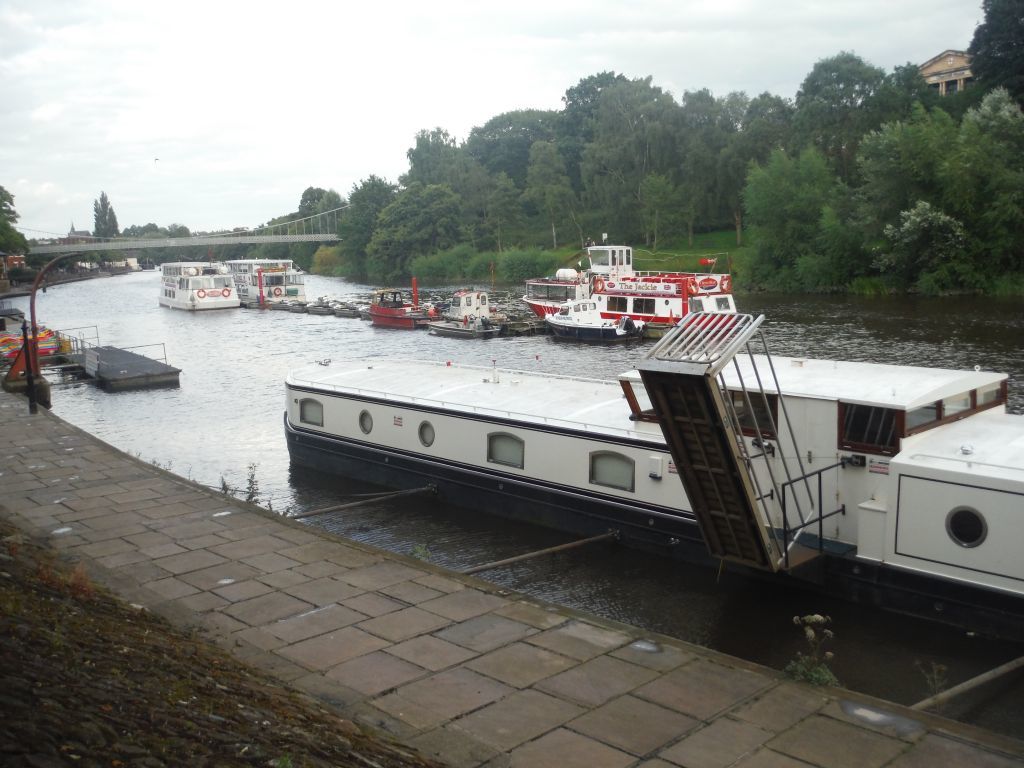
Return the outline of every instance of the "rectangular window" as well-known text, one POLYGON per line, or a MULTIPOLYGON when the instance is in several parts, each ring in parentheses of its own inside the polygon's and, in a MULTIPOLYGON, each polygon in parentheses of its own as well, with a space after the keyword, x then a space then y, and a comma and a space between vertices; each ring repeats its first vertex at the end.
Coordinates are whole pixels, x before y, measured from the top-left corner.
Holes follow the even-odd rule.
POLYGON ((894 454, 898 449, 898 441, 901 436, 898 432, 898 411, 891 409, 866 405, 858 405, 840 402, 839 407, 840 428, 839 433, 839 448, 886 454, 894 454))
POLYGON ((955 416, 971 409, 971 399, 970 392, 953 397, 944 399, 942 403, 942 408, 943 418, 955 416))
POLYGON ((715 301, 716 303, 716 309, 720 312, 728 312, 732 310, 731 301, 729 297, 716 297, 715 301))
POLYGON ((608 296, 608 311, 619 312, 627 312, 627 298, 620 296, 608 296))
POLYGON ((506 433, 492 433, 488 435, 487 456, 487 461, 494 463, 520 468, 524 468, 524 441, 516 436, 506 433))
POLYGON ((749 391, 745 394, 741 391, 731 391, 732 404, 738 418, 741 431, 746 436, 757 437, 760 429, 760 436, 764 438, 776 438, 775 429, 772 425, 777 424, 778 405, 777 396, 772 394, 763 395, 756 391, 749 391), (767 407, 771 410, 766 410, 765 399, 767 399, 767 407))
POLYGON ((317 426, 323 426, 323 404, 316 400, 306 398, 299 401, 299 419, 301 423, 317 426))
POLYGON ((1002 389, 1002 383, 998 383, 985 388, 979 388, 977 391, 977 405, 980 406, 995 403, 1001 401, 1002 389))
POLYGON ((634 298, 634 313, 638 314, 655 315, 655 299, 651 298, 634 298))
POLYGON ((937 421, 939 417, 938 408, 938 403, 932 403, 926 406, 909 411, 907 410, 905 426, 908 434, 913 430, 923 426, 937 421))
POLYGON ((590 454, 590 483, 619 489, 631 492, 635 490, 635 463, 631 458, 617 453, 606 451, 598 451, 590 454))

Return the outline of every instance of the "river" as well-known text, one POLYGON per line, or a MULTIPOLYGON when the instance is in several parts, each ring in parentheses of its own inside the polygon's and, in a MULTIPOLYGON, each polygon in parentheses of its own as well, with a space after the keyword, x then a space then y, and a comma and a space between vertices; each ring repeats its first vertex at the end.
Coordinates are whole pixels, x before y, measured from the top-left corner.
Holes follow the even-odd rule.
MULTIPOLYGON (((380 489, 290 469, 283 433, 284 377, 289 368, 329 358, 370 359, 385 355, 609 378, 631 367, 650 344, 598 347, 559 343, 546 336, 478 340, 445 339, 418 332, 375 329, 363 320, 245 309, 189 313, 158 307, 159 274, 145 272, 53 286, 36 296, 39 323, 120 347, 163 343, 168 363, 183 369, 179 389, 108 394, 83 381, 54 382, 53 412, 126 452, 207 486, 245 488, 251 476, 258 486, 261 503, 278 512, 302 512, 349 500, 356 494, 380 489)), ((791 619, 795 614, 828 613, 833 620, 836 675, 846 687, 909 704, 931 694, 924 672, 943 664, 949 686, 1024 653, 1019 645, 973 637, 959 631, 725 573, 655 558, 612 545, 600 544, 487 572, 482 577, 517 591, 700 644, 779 669, 806 647, 791 619)), ((1002 371, 1010 374, 1010 410, 1024 413, 1024 316, 1020 301, 962 297, 946 299, 741 295, 736 300, 742 312, 766 315, 765 334, 773 354, 1002 371)), ((455 569, 504 558, 568 540, 561 534, 496 519, 477 510, 447 508, 434 500, 405 500, 367 505, 332 518, 326 525, 335 533, 455 569)), ((1017 734, 1024 731, 1024 684, 1018 684, 997 703, 974 712, 971 719, 982 726, 1017 734)), ((371 288, 337 279, 308 275, 307 296, 366 297, 371 288)), ((27 314, 28 298, 11 300, 27 314)))

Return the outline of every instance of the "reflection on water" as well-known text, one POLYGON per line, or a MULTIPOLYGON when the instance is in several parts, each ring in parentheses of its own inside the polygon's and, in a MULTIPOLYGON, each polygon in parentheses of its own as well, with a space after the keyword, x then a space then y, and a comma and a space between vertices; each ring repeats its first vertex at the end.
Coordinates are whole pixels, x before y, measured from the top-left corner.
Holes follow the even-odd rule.
MULTIPOLYGON (((643 344, 601 347, 556 343, 544 336, 472 341, 434 337, 425 333, 376 329, 361 320, 242 309, 190 314, 157 306, 159 275, 149 272, 53 287, 36 298, 39 321, 55 329, 96 325, 101 343, 127 346, 164 342, 169 363, 182 369, 180 389, 107 394, 82 381, 56 385, 53 392, 54 412, 123 450, 217 489, 222 481, 243 489, 252 464, 263 504, 279 511, 323 508, 376 488, 290 468, 282 428, 284 377, 289 368, 328 358, 372 359, 384 355, 609 378, 632 367, 647 347, 643 344)), ((779 668, 804 648, 790 617, 817 611, 832 614, 836 636, 836 674, 846 686, 903 702, 913 702, 930 694, 916 663, 947 665, 950 685, 1024 653, 1020 647, 975 638, 923 623, 710 569, 650 558, 612 545, 600 544, 483 573, 488 580, 541 598, 698 643, 779 668)), ((766 337, 774 354, 1003 371, 1010 374, 1011 410, 1024 413, 1024 318, 1016 301, 956 298, 943 300, 750 295, 738 297, 741 311, 766 315, 766 337)), ((405 499, 362 506, 318 522, 336 533, 398 552, 424 554, 442 566, 458 569, 565 542, 561 534, 499 520, 478 510, 446 508, 431 499, 405 499)), ((308 275, 307 294, 357 299, 369 294, 370 287, 308 275)), ((1005 728, 996 715, 984 714, 983 724, 1005 728)), ((27 298, 12 301, 27 312, 27 298)))

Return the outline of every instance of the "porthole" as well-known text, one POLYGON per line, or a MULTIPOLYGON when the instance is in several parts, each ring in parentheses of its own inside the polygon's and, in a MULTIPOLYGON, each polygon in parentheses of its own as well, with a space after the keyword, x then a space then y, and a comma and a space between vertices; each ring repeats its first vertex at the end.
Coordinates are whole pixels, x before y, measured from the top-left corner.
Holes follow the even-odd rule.
POLYGON ((419 426, 418 431, 419 440, 424 447, 430 447, 433 443, 435 439, 435 430, 431 423, 427 421, 422 421, 419 426))
POLYGON ((970 507, 957 507, 950 511, 946 518, 946 530, 951 539, 962 547, 971 548, 978 546, 987 538, 987 525, 983 516, 976 510, 970 507))
POLYGON ((373 428, 373 419, 371 415, 368 411, 364 410, 360 412, 358 419, 361 431, 365 434, 370 434, 373 428))

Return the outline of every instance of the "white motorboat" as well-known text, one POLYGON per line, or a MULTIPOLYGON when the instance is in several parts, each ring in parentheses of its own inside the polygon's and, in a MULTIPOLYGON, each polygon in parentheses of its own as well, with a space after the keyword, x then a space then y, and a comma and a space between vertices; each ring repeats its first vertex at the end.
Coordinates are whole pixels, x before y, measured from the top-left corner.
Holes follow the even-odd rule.
POLYGON ((247 306, 262 307, 277 303, 306 304, 304 273, 289 259, 239 259, 225 261, 234 279, 241 303, 247 306))
POLYGON ((624 541, 672 555, 712 558, 787 581, 989 633, 1024 639, 1024 416, 1007 414, 1007 378, 1005 374, 745 354, 743 333, 761 323, 743 315, 692 315, 651 349, 636 370, 611 381, 421 362, 361 361, 295 370, 288 375, 285 432, 293 463, 403 488, 432 484, 451 502, 585 535, 616 529, 624 541))
POLYGON ((642 338, 644 322, 635 322, 627 315, 614 319, 605 318, 599 309, 594 296, 592 299, 567 302, 560 307, 557 313, 544 316, 544 320, 549 330, 555 338, 597 343, 610 343, 627 341, 642 338))
POLYGON ((239 306, 240 302, 232 277, 224 263, 210 262, 174 262, 161 265, 161 286, 159 298, 159 304, 166 307, 191 311, 235 308, 239 306))

